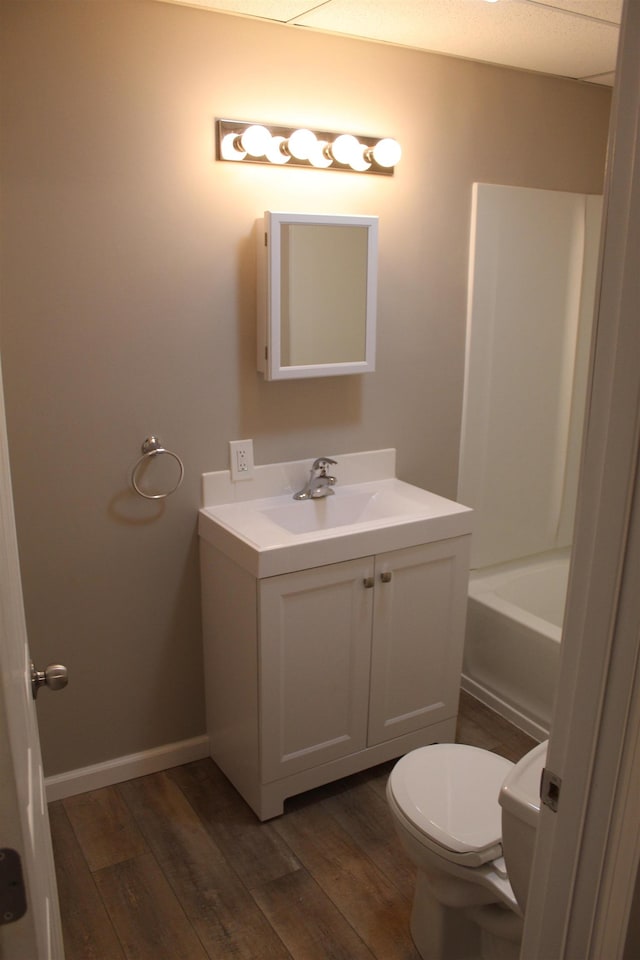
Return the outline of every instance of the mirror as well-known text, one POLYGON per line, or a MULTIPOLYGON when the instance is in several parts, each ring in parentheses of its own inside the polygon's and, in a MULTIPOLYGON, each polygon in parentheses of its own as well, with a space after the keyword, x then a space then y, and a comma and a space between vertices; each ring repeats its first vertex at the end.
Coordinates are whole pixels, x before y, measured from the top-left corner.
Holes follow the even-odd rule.
POLYGON ((375 336, 377 268, 377 217, 290 214, 267 211, 258 226, 258 370, 269 380, 372 372, 375 366, 375 336))

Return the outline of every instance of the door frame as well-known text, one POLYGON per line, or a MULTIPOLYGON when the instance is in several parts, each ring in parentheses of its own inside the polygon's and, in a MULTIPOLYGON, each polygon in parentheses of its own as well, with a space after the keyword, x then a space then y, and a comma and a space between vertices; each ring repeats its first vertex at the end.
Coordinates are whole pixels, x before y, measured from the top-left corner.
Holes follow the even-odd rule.
POLYGON ((637 817, 640 800, 640 490, 638 459, 640 444, 640 274, 638 266, 640 230, 640 3, 624 3, 607 168, 596 323, 586 427, 558 690, 546 766, 563 780, 557 814, 542 806, 521 954, 522 960, 623 957, 640 856, 640 830, 637 817))

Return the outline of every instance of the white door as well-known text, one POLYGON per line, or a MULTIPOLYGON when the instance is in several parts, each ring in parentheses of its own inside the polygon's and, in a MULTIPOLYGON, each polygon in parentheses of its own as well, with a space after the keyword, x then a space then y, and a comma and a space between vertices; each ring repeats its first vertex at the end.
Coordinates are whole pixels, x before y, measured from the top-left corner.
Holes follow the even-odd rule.
POLYGON ((360 751, 366 746, 372 606, 373 558, 364 558, 259 580, 260 614, 261 728, 263 780, 269 782, 360 751))
POLYGON ((35 706, 31 690, 30 657, 26 633, 11 488, 1 374, 0 375, 0 753, 0 847, 4 853, 0 861, 0 896, 0 957, 10 960, 63 960, 64 954, 35 706), (12 867, 16 858, 11 851, 17 851, 25 886, 26 911, 22 913, 19 889, 2 871, 12 867))
POLYGON ((463 649, 470 537, 465 535, 376 556, 371 671, 371 696, 369 712, 368 745, 378 744, 456 717, 463 649))
POLYGON ((599 298, 592 377, 558 691, 549 744, 547 767, 562 780, 557 812, 542 807, 527 909, 521 956, 524 960, 615 960, 639 957, 638 934, 633 897, 640 873, 640 610, 640 323, 640 276, 638 269, 640 233, 640 4, 633 0, 624 4, 609 150, 599 298))

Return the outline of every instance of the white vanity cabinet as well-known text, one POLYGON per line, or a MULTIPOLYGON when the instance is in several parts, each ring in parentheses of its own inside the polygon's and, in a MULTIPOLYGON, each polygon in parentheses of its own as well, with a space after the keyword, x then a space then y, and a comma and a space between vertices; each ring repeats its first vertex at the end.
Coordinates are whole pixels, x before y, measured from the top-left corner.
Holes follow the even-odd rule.
POLYGON ((454 740, 464 633, 470 535, 463 535, 369 556, 259 579, 203 538, 201 543, 207 719, 212 757, 262 820, 280 814, 286 797, 395 757, 423 744, 454 740))

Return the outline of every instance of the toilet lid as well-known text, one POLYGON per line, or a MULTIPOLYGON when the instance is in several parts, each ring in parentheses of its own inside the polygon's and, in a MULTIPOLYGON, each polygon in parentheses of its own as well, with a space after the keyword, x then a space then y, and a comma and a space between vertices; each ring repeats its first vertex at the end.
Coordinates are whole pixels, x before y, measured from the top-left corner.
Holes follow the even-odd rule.
POLYGON ((399 760, 391 773, 389 784, 394 798, 405 817, 425 838, 429 846, 438 845, 442 857, 479 866, 501 855, 501 810, 498 800, 501 785, 513 766, 511 762, 488 751, 461 744, 434 744, 411 752, 399 760))

